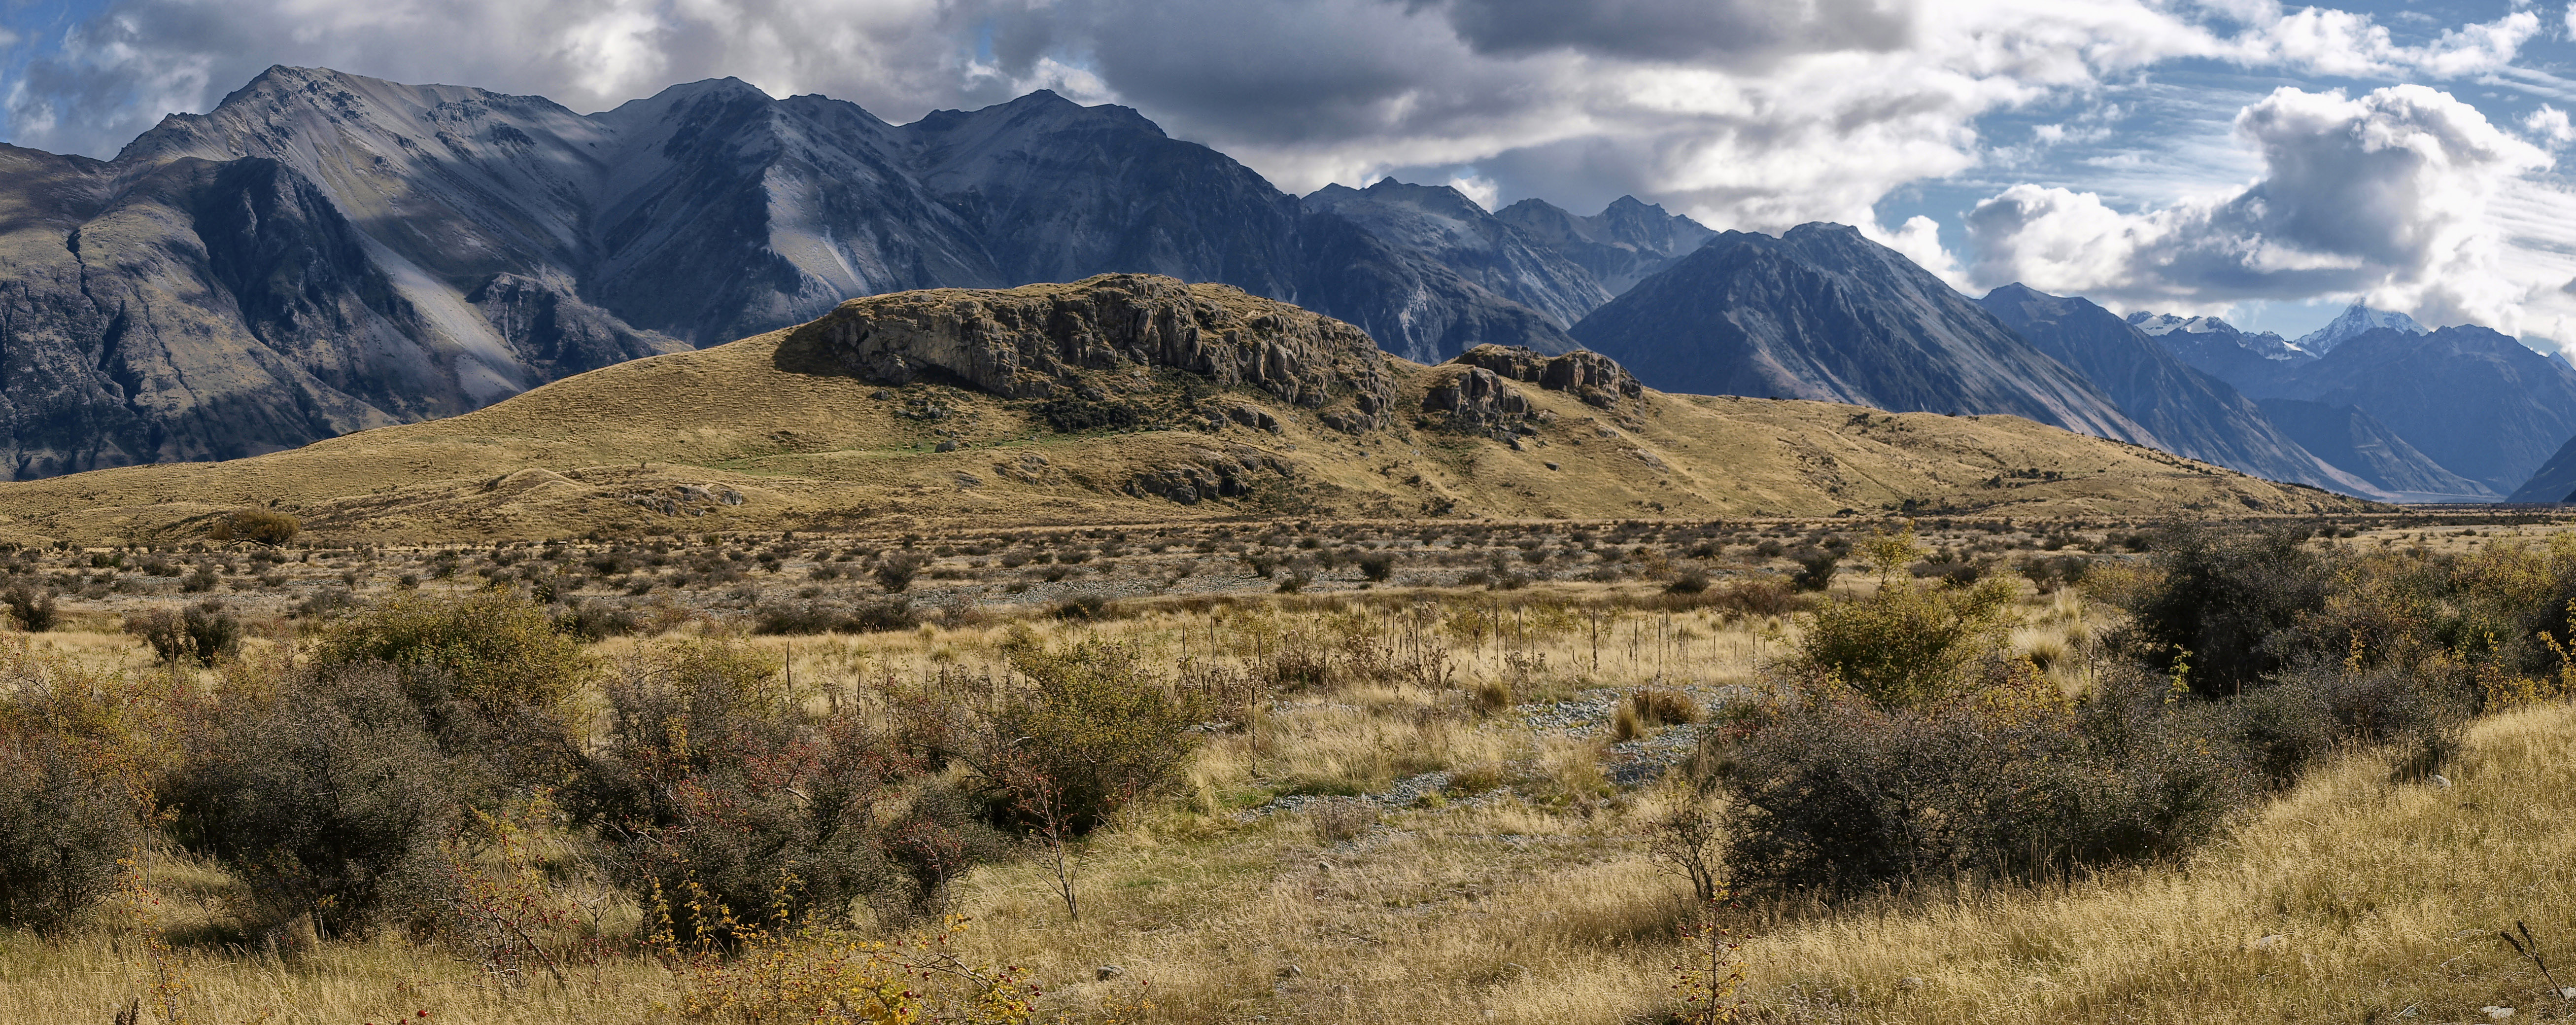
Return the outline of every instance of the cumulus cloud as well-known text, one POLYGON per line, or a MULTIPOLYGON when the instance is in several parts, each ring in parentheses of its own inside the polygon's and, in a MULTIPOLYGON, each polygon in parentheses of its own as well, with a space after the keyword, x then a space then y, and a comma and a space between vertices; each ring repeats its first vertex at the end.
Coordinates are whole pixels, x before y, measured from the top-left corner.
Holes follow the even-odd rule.
POLYGON ((1902 0, 1813 0, 1807 3, 1780 3, 1773 0, 1595 0, 1581 4, 1556 0, 1450 0, 1441 9, 1460 37, 1480 52, 1519 53, 1566 50, 1649 59, 1765 63, 1788 54, 1848 50, 1891 51, 1910 42, 1916 11, 1902 0))
POLYGON ((2262 177, 2239 191, 2143 212, 2117 211, 2096 194, 2025 183, 1978 204, 1968 217, 1973 279, 1988 286, 2018 280, 2047 292, 2080 293, 2126 303, 2201 306, 2247 300, 2353 293, 2383 307, 2416 311, 2420 320, 2512 325, 2527 291, 2494 273, 2500 242, 2487 217, 2490 200, 2527 173, 2550 166, 2546 152, 2499 129, 2472 107, 2436 89, 2406 84, 2355 97, 2285 87, 2243 110, 2235 124, 2236 135, 2262 160, 2262 177))

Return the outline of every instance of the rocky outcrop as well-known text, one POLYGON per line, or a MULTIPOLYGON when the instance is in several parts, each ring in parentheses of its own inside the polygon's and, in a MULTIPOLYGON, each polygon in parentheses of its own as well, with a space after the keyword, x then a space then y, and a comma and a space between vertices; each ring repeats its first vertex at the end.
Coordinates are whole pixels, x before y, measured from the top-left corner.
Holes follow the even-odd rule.
POLYGON ((1488 435, 1520 447, 1519 436, 1533 433, 1532 423, 1547 423, 1553 415, 1531 403, 1515 383, 1571 394, 1589 405, 1621 415, 1623 421, 1633 417, 1643 399, 1644 386, 1616 362, 1600 354, 1582 350, 1554 355, 1542 354, 1523 347, 1488 345, 1474 347, 1434 371, 1426 386, 1422 403, 1427 425, 1465 433, 1488 435))
POLYGON ((1260 478, 1266 475, 1282 479, 1294 477, 1293 466, 1277 456, 1246 447, 1238 447, 1229 452, 1195 449, 1192 460, 1148 468, 1132 476, 1123 489, 1132 497, 1156 496, 1183 505, 1195 505, 1202 501, 1251 495, 1260 478))
POLYGON ((1320 411, 1318 417, 1352 431, 1376 429, 1393 403, 1394 385, 1382 354, 1365 334, 1344 323, 1222 285, 1196 285, 1152 275, 1105 275, 1068 285, 1033 285, 1004 291, 931 290, 853 300, 796 332, 781 349, 781 360, 805 366, 821 365, 894 386, 925 380, 958 384, 1009 398, 1040 400, 1070 395, 1097 402, 1166 368, 1194 374, 1217 386, 1254 388, 1291 405, 1320 411))
POLYGON ((1499 437, 1508 437, 1514 427, 1532 414, 1533 408, 1525 395, 1505 382, 1505 378, 1484 367, 1461 367, 1445 375, 1436 377, 1426 388, 1422 405, 1426 413, 1444 413, 1448 415, 1441 426, 1464 433, 1489 434, 1499 437))
POLYGON ((1468 350, 1452 362, 1482 368, 1507 379, 1537 384, 1545 390, 1570 392, 1590 405, 1608 409, 1621 399, 1640 399, 1643 394, 1643 384, 1611 358, 1584 349, 1549 357, 1525 348, 1485 344, 1468 350))

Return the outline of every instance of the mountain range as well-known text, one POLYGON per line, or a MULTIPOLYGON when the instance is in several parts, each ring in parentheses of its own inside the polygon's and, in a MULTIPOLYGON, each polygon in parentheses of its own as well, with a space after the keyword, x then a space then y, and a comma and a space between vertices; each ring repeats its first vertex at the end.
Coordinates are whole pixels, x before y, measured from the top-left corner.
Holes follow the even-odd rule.
POLYGON ((2519 489, 2576 430, 2576 369, 2478 327, 2426 331, 2402 315, 2358 307, 2295 343, 2204 318, 2114 314, 2091 302, 2008 285, 1977 301, 1849 226, 1810 223, 1777 236, 1712 229, 1628 197, 1587 218, 1531 198, 1492 213, 1454 188, 1385 181, 1291 196, 1219 151, 1170 137, 1133 110, 1037 93, 978 111, 938 111, 901 126, 825 96, 772 97, 737 79, 696 82, 586 116, 544 99, 275 66, 203 115, 172 115, 107 161, 0 146, 0 457, 17 480, 133 463, 238 458, 386 425, 458 415, 564 377, 644 357, 679 353, 815 319, 854 297, 930 288, 996 288, 1130 271, 1230 285, 1348 322, 1389 353, 1429 365, 1489 343, 1551 354, 1592 347, 1664 391, 1826 400, 1900 411, 2014 416, 2282 480, 2383 500, 2487 500, 2519 489))
MULTIPOLYGON (((1047 91, 979 111, 939 111, 901 127, 820 95, 775 99, 736 79, 697 82, 587 116, 546 100, 454 86, 414 86, 317 69, 273 67, 202 115, 172 115, 108 161, 0 147, 0 374, 7 474, 18 480, 135 462, 223 458, 285 448, 359 429, 461 413, 552 379, 637 357, 688 350, 811 319, 850 297, 923 287, 990 287, 1130 270, 1227 283, 1353 322, 1390 351, 1432 361, 1489 341, 1563 352, 1566 325, 1608 297, 1591 272, 1491 217, 1442 188, 1292 197, 1222 153, 1173 138, 1123 106, 1082 107, 1047 91)), ((1619 274, 1667 258, 1692 235, 1620 207, 1579 225, 1568 246, 1619 274)))

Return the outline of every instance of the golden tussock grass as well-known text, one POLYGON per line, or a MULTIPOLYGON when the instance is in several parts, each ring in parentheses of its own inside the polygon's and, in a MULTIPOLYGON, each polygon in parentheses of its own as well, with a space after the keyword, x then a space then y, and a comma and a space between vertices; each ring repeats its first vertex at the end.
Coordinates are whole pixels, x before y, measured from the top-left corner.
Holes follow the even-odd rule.
MULTIPOLYGON (((1172 799, 1136 809, 1084 844, 1078 881, 1085 914, 1070 923, 1043 865, 1028 860, 976 870, 955 888, 951 908, 973 920, 960 942, 970 959, 1019 966, 1048 990, 1040 1012, 1089 1021, 1103 1002, 1145 994, 1153 1021, 1618 1023, 1666 1012, 1689 890, 1646 858, 1645 825, 1688 797, 1665 785, 1619 790, 1606 777, 1607 737, 1529 725, 1529 708, 1477 709, 1469 695, 1480 678, 1514 672, 1513 657, 1547 653, 1551 669, 1524 691, 1580 699, 1655 685, 1704 687, 1749 678, 1763 627, 1754 621, 1631 612, 1612 617, 1600 671, 1592 670, 1594 623, 1565 615, 1509 636, 1443 634, 1462 670, 1447 689, 1387 678, 1281 695, 1253 731, 1209 735, 1172 799), (1297 793, 1375 792, 1427 771, 1485 779, 1345 820, 1264 807, 1297 793), (1689 650, 1664 661, 1691 671, 1656 677, 1656 637, 1689 650)), ((2576 713, 2559 704, 2483 719, 2448 772, 2453 787, 2391 783, 2386 765, 2353 756, 2319 771, 2192 859, 2027 887, 1920 887, 1835 909, 1755 904, 1729 913, 1745 939, 1748 1013, 1758 1020, 1860 1022, 2061 1021, 2391 1021, 2485 1021, 2482 1006, 2514 1006, 2525 1021, 2563 1013, 2493 930, 2525 920, 2549 952, 2576 962, 2576 713)), ((386 937, 274 953, 223 931, 235 882, 188 860, 154 856, 152 890, 191 1022, 385 1022, 430 1010, 432 1022, 666 1021, 679 983, 647 959, 617 954, 559 984, 501 985, 441 949, 386 937)), ((91 925, 59 938, 0 933, 0 1022, 104 1022, 156 979, 130 913, 111 906, 91 925)), ((1137 643, 1156 659, 1256 656, 1284 644, 1401 636, 1397 613, 1323 609, 1233 609, 1211 640, 1206 615, 1169 612, 1093 624, 1038 622, 1040 635, 1060 640, 1091 634, 1137 643)), ((788 663, 813 700, 855 699, 865 678, 994 666, 1005 625, 864 636, 750 639, 788 663)), ((2085 609, 2055 598, 2029 607, 2016 647, 2078 643, 2085 609)), ((100 632, 52 639, 88 659, 130 658, 131 640, 100 632)), ((576 894, 612 935, 637 912, 603 891, 576 894)), ((640 642, 618 640, 595 649, 616 659, 640 642)))

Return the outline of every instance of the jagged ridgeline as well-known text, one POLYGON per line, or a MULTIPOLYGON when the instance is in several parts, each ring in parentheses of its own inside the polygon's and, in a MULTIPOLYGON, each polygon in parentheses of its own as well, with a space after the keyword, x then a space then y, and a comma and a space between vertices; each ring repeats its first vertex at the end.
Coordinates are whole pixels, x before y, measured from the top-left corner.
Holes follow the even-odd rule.
POLYGON ((707 349, 641 359, 581 374, 454 418, 368 430, 279 453, 219 463, 136 465, 0 488, 0 538, 105 542, 188 540, 247 505, 289 511, 322 539, 439 541, 737 529, 908 530, 962 522, 1027 525, 1256 517, 1703 518, 1942 510, 2021 515, 2173 515, 2194 511, 2312 512, 2355 507, 2350 500, 2010 417, 1888 414, 1837 403, 1669 395, 1645 387, 1607 356, 1485 345, 1433 366, 1382 353, 1353 325, 1233 288, 1146 275, 1105 275, 1078 282, 993 290, 933 289, 847 301, 814 322, 707 349))

